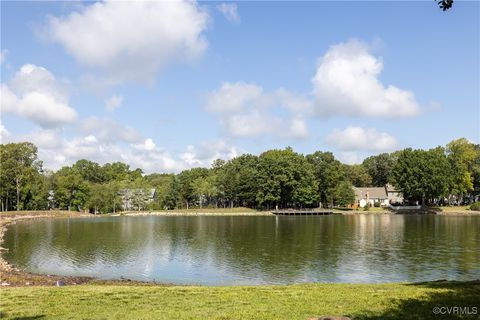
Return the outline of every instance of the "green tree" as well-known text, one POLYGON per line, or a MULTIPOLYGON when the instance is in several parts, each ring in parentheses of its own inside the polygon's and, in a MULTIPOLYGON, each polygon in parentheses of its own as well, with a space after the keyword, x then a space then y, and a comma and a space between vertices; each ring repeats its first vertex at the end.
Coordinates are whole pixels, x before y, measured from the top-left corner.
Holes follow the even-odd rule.
POLYGON ((447 144, 446 150, 448 159, 449 161, 454 175, 452 180, 451 193, 456 195, 461 199, 469 192, 474 190, 474 174, 477 158, 479 157, 478 152, 478 147, 464 138, 454 140, 447 144))
POLYGON ((345 179, 349 181, 353 185, 357 187, 367 187, 372 185, 372 179, 365 167, 363 165, 355 164, 352 165, 344 164, 343 163, 342 167, 345 174, 345 179))
POLYGON ((476 155, 472 169, 473 187, 473 201, 478 201, 476 200, 480 193, 480 146, 478 143, 476 146, 475 144, 476 155))
POLYGON ((318 182, 318 193, 321 203, 325 206, 331 205, 333 204, 335 188, 341 182, 345 180, 345 178, 340 161, 336 160, 334 156, 331 152, 324 152, 318 151, 314 153, 306 156, 307 161, 313 166, 315 176, 318 182))
POLYGON ((354 203, 355 199, 355 194, 352 187, 351 183, 347 181, 342 181, 335 187, 334 192, 334 204, 338 206, 345 207, 354 203))
POLYGON ((399 153, 398 159, 392 171, 392 176, 394 180, 394 184, 403 194, 405 199, 412 201, 418 201, 424 204, 433 202, 436 199, 447 196, 449 187, 451 185, 452 175, 450 165, 445 154, 445 151, 441 146, 427 151, 423 150, 413 150, 410 148, 404 150, 399 153))
POLYGON ((64 167, 58 171, 55 176, 54 189, 54 199, 59 208, 71 210, 73 209, 82 210, 87 202, 90 190, 89 184, 86 182, 78 172, 70 167, 64 167))
POLYGON ((166 196, 169 191, 170 186, 171 182, 174 177, 174 174, 166 174, 154 173, 144 177, 147 182, 154 188, 156 189, 157 197, 155 200, 153 208, 156 209, 162 209, 166 206, 165 202, 166 196))
POLYGON ((258 171, 259 161, 258 157, 250 154, 245 154, 230 160, 222 165, 221 167, 214 167, 213 171, 214 171, 217 196, 225 207, 228 203, 232 208, 235 204, 237 205, 251 207, 255 207, 258 185, 258 171))
POLYGON ((39 176, 42 172, 42 163, 37 156, 37 147, 29 142, 24 142, 20 143, 10 143, 5 145, 1 145, 0 152, 0 161, 1 165, 0 176, 0 180, 2 184, 2 206, 5 210, 9 210, 9 206, 12 202, 12 196, 15 195, 15 206, 17 211, 26 208, 28 201, 21 203, 22 197, 25 199, 27 192, 37 190, 32 184, 39 181, 39 176))
POLYGON ((193 182, 199 178, 206 178, 208 175, 208 168, 193 168, 191 169, 182 171, 178 176, 179 188, 180 197, 186 208, 189 209, 190 205, 195 203, 197 199, 197 195, 195 193, 193 182))
POLYGON ((132 171, 129 165, 121 162, 114 162, 105 164, 102 168, 103 173, 105 177, 106 181, 113 181, 111 180, 120 181, 133 181, 137 179, 142 178, 143 174, 142 170, 138 168, 132 171))
POLYGON ((395 164, 395 157, 393 157, 387 153, 382 153, 382 154, 371 156, 365 159, 362 164, 372 179, 372 184, 379 187, 383 186, 391 181, 390 175, 391 177, 392 170, 395 164))
POLYGON ((265 205, 268 209, 274 206, 285 207, 310 206, 318 201, 318 183, 315 176, 313 166, 306 160, 304 156, 294 152, 290 147, 283 150, 269 150, 260 155, 258 169, 258 179, 257 202, 261 205, 265 205))
POLYGON ((163 207, 167 209, 173 209, 177 208, 178 204, 180 201, 179 193, 180 188, 179 183, 177 177, 173 175, 167 189, 164 194, 162 204, 163 202, 163 207))
POLYGON ((103 168, 97 163, 84 159, 78 161, 71 167, 81 176, 83 180, 94 183, 102 183, 106 181, 106 175, 103 168))
POLYGON ((197 197, 200 208, 202 208, 204 204, 210 200, 217 195, 217 192, 215 180, 215 176, 210 174, 206 177, 200 177, 193 180, 192 184, 193 192, 197 197))

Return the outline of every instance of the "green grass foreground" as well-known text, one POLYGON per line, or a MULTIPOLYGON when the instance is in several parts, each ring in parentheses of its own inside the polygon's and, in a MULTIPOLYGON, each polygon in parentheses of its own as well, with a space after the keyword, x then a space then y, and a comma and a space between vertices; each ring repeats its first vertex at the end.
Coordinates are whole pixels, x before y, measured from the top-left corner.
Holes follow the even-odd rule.
POLYGON ((480 281, 474 282, 435 282, 408 284, 316 284, 277 286, 240 286, 218 287, 135 285, 87 285, 56 287, 29 287, 1 288, 0 293, 1 318, 12 319, 211 319, 309 319, 324 315, 341 315, 359 319, 480 319, 480 281), (477 307, 477 314, 436 314, 432 311, 436 307, 468 307, 470 311, 477 307))

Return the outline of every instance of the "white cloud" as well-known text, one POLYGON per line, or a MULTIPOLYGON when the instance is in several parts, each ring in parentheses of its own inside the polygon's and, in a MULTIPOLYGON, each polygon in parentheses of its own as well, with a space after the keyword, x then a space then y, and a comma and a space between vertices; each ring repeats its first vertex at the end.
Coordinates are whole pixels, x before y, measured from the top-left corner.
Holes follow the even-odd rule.
POLYGON ((106 108, 109 112, 113 112, 113 111, 121 106, 123 102, 123 96, 121 95, 112 95, 112 96, 105 100, 105 104, 106 108))
POLYGON ((380 132, 373 128, 369 128, 365 129, 361 127, 350 126, 342 130, 336 128, 327 136, 326 140, 327 144, 334 146, 340 150, 347 151, 374 151, 376 152, 393 150, 397 145, 397 140, 392 136, 387 133, 380 132))
POLYGON ((176 159, 168 152, 160 148, 155 147, 149 150, 145 149, 144 150, 140 150, 136 148, 130 148, 122 151, 121 155, 121 159, 125 162, 129 164, 133 167, 137 167, 142 169, 145 173, 162 172, 177 172, 185 168, 185 167, 181 162, 176 159))
POLYGON ((243 151, 224 140, 217 140, 219 141, 207 142, 202 142, 198 148, 192 145, 187 146, 187 149, 184 153, 180 154, 180 158, 187 166, 192 167, 199 166, 204 167, 208 167, 212 164, 214 160, 218 159, 229 160, 234 158, 244 153, 243 151))
POLYGON ((308 138, 309 134, 307 125, 304 119, 298 118, 291 121, 289 130, 290 130, 292 136, 298 138, 308 138))
POLYGON ((225 81, 218 90, 210 93, 207 100, 207 110, 214 112, 230 113, 244 110, 247 105, 254 105, 254 107, 261 107, 266 102, 263 96, 263 88, 254 84, 242 82, 230 83, 225 81))
POLYGON ((416 116, 419 112, 419 106, 412 92, 400 89, 392 85, 385 86, 377 79, 383 69, 383 60, 371 54, 367 45, 357 40, 351 40, 346 42, 331 46, 324 56, 320 59, 318 68, 313 79, 313 92, 316 101, 315 105, 316 113, 321 116, 342 115, 358 117, 380 117, 387 118, 416 116))
POLYGON ((124 125, 117 122, 111 119, 105 118, 101 119, 96 117, 90 117, 82 122, 80 125, 80 131, 85 135, 94 135, 100 142, 105 143, 114 143, 118 141, 123 142, 129 143, 136 144, 142 143, 144 139, 140 133, 135 129, 130 126, 124 125))
POLYGON ((218 11, 222 13, 227 20, 234 23, 240 23, 240 17, 238 13, 237 6, 235 3, 222 3, 216 7, 218 11))
POLYGON ((272 92, 265 92, 262 87, 254 84, 242 82, 231 83, 227 82, 221 85, 220 88, 210 93, 207 98, 206 109, 211 112, 218 114, 220 118, 220 122, 224 127, 228 134, 234 137, 251 137, 263 135, 269 135, 284 138, 304 138, 308 137, 308 130, 304 118, 305 111, 309 105, 307 100, 283 89, 272 92))
POLYGON ((8 139, 11 135, 11 134, 4 125, 0 124, 0 143, 4 143, 6 139, 8 139))
POLYGON ((68 103, 68 95, 63 85, 45 68, 30 64, 26 64, 19 69, 8 86, 2 83, 1 88, 1 108, 2 112, 7 112, 14 113, 22 117, 29 119, 43 127, 53 127, 74 121, 76 117, 76 112, 68 103))
POLYGON ((90 135, 85 137, 85 141, 89 142, 93 142, 93 143, 98 141, 96 137, 94 135, 90 135))
POLYGON ((330 47, 319 61, 319 65, 312 81, 313 89, 311 94, 304 95, 295 93, 283 88, 268 93, 259 85, 245 82, 223 83, 219 88, 208 95, 206 109, 219 115, 221 123, 230 135, 236 137, 249 137, 267 135, 285 138, 308 138, 309 134, 306 119, 317 116, 321 118, 333 116, 394 118, 399 117, 411 117, 419 114, 420 108, 412 92, 400 89, 392 85, 384 86, 378 78, 383 68, 383 63, 381 59, 371 54, 367 45, 357 40, 351 40, 330 47))
POLYGON ((72 164, 80 159, 86 159, 103 164, 108 162, 121 161, 126 163, 135 168, 140 168, 148 173, 157 172, 176 172, 189 166, 170 155, 167 151, 156 147, 152 139, 145 139, 143 143, 136 144, 118 140, 103 141, 93 134, 86 135, 69 138, 65 138, 65 132, 59 129, 37 129, 26 135, 8 138, 11 142, 30 141, 38 147, 39 158, 44 161, 44 166, 49 169, 57 170, 63 166, 72 164))
MULTIPOLYGON (((173 154, 158 146, 152 138, 144 138, 139 133, 135 133, 135 139, 127 138, 121 136, 111 137, 107 139, 103 136, 105 132, 98 131, 90 133, 85 130, 76 136, 69 137, 65 129, 60 128, 50 129, 36 128, 28 134, 14 136, 0 123, 0 139, 2 143, 28 141, 34 143, 38 148, 38 156, 44 163, 44 167, 48 169, 57 170, 66 165, 70 165, 80 159, 87 159, 102 164, 109 162, 120 161, 128 164, 133 168, 141 168, 145 173, 164 172, 176 172, 196 166, 209 167, 216 158, 227 160, 240 155, 242 151, 224 140, 203 142, 196 146, 187 146, 185 150, 177 154, 173 154)), ((97 120, 96 124, 114 123, 113 120, 97 120)), ((116 129, 128 127, 116 122, 116 129)))
POLYGON ((50 17, 46 28, 51 39, 63 45, 66 51, 83 64, 106 74, 110 81, 116 83, 125 81, 149 82, 155 79, 156 74, 167 65, 173 62, 190 60, 199 56, 204 52, 207 46, 207 42, 203 34, 207 27, 209 17, 206 11, 199 7, 195 1, 104 1, 85 6, 81 11, 72 13, 65 17, 50 17))
POLYGON ((345 152, 340 152, 339 156, 338 154, 338 158, 342 163, 349 164, 360 164, 364 160, 366 156, 361 156, 358 152, 354 151, 347 151, 345 152))
POLYGON ((6 49, 2 49, 0 52, 0 64, 3 64, 5 60, 8 53, 8 50, 6 49))
POLYGON ((61 137, 62 131, 57 129, 35 129, 33 132, 23 137, 24 140, 29 141, 33 143, 40 148, 50 149, 54 149, 61 148, 63 144, 61 137))
POLYGON ((151 138, 146 138, 143 143, 135 144, 134 143, 134 147, 138 149, 139 150, 143 150, 150 151, 155 149, 157 147, 151 138))

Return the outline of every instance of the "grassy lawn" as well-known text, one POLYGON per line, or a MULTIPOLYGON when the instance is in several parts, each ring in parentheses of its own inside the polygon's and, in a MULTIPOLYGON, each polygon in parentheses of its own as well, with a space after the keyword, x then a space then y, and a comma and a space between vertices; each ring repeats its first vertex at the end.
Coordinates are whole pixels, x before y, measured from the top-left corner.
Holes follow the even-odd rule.
POLYGON ((11 319, 309 319, 316 316, 327 315, 342 315, 360 319, 478 319, 479 315, 437 315, 432 312, 433 307, 476 307, 480 310, 480 281, 467 283, 445 282, 434 282, 419 284, 316 284, 281 286, 198 287, 178 286, 119 285, 88 285, 57 287, 32 287, 2 288, 0 303, 2 318, 11 319))
POLYGON ((31 211, 25 210, 18 211, 12 210, 14 211, 0 211, 0 217, 4 217, 25 216, 42 216, 61 217, 74 216, 89 215, 75 211, 59 210, 35 210, 31 211))
POLYGON ((442 207, 435 207, 444 212, 455 212, 468 211, 470 210, 470 206, 446 206, 442 207))

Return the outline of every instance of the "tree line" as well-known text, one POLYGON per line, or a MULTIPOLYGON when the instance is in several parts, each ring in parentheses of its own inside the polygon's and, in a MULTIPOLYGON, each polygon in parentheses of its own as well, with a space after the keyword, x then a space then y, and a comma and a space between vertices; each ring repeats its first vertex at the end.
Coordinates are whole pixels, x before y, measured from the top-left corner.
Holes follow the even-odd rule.
POLYGON ((390 153, 383 153, 366 158, 362 164, 347 165, 337 160, 332 153, 319 151, 305 155, 295 152, 291 147, 281 150, 269 150, 259 155, 244 154, 228 161, 216 159, 210 168, 192 168, 176 174, 156 173, 146 175, 140 168, 133 169, 123 162, 107 163, 103 165, 85 159, 79 160, 71 166, 65 166, 55 172, 44 169, 42 161, 38 158, 36 146, 29 142, 0 144, 0 207, 1 211, 60 209, 105 213, 121 211, 126 209, 145 210, 214 207, 246 207, 260 209, 330 207, 346 207, 354 202, 353 187, 383 186, 389 182, 403 193, 406 202, 438 205, 455 203, 472 202, 480 195, 480 145, 471 143, 465 138, 450 141, 446 146, 425 150, 408 148, 390 153), (156 189, 156 198, 151 199, 151 189, 156 189))

